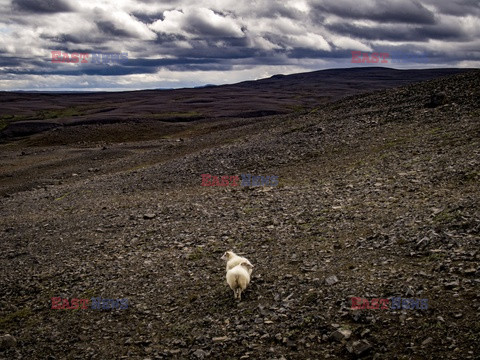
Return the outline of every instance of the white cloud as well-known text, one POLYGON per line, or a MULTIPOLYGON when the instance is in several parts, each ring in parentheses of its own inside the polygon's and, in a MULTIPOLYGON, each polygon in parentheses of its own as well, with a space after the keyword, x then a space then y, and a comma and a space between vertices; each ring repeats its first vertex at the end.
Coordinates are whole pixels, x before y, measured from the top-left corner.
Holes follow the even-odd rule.
POLYGON ((244 36, 240 26, 236 22, 234 19, 222 16, 213 12, 212 10, 205 8, 200 8, 195 10, 191 9, 187 12, 189 27, 194 30, 198 27, 200 27, 199 32, 201 34, 206 31, 214 35, 238 37, 244 36))
POLYGON ((185 22, 185 17, 186 17, 184 13, 178 10, 172 10, 170 11, 166 11, 163 13, 164 19, 155 21, 154 23, 149 26, 149 28, 155 31, 160 33, 175 34, 186 34, 181 30, 185 22))
POLYGON ((459 61, 457 64, 458 67, 465 68, 480 68, 480 60, 476 61, 472 60, 473 61, 467 60, 465 61, 459 61))
POLYGON ((248 43, 249 47, 256 48, 264 50, 269 50, 282 49, 282 47, 277 44, 275 44, 268 40, 260 36, 256 36, 255 34, 248 34, 248 43))
POLYGON ((109 12, 102 12, 102 19, 111 21, 118 29, 122 29, 129 33, 129 34, 137 39, 142 40, 152 40, 156 38, 156 34, 149 29, 147 25, 139 21, 127 13, 119 10, 115 11, 109 12))
POLYGON ((289 36, 288 40, 290 48, 294 48, 297 47, 317 50, 321 50, 330 51, 332 46, 326 41, 322 35, 313 33, 305 33, 307 34, 301 35, 289 36))
POLYGON ((235 19, 220 15, 210 9, 204 8, 187 8, 181 11, 177 10, 166 11, 163 13, 164 19, 155 21, 149 28, 159 33, 173 34, 182 35, 191 38, 201 35, 208 36, 244 37, 244 34, 240 26, 235 19))
POLYGON ((331 40, 332 43, 337 47, 341 49, 351 50, 366 51, 373 51, 373 50, 370 46, 366 45, 360 41, 351 38, 339 36, 333 36, 331 40))
POLYGON ((299 11, 302 12, 306 13, 309 12, 310 8, 309 4, 305 1, 299 0, 289 0, 291 1, 287 1, 287 6, 294 8, 299 11))

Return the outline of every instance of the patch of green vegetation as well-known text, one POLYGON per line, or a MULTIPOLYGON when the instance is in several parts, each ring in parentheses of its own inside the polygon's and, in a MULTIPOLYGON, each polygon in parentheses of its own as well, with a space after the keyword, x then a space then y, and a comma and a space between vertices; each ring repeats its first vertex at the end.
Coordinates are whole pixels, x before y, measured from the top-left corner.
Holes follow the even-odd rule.
POLYGON ((429 262, 434 262, 441 261, 447 256, 443 253, 431 253, 431 254, 427 256, 426 261, 429 262))
POLYGON ((68 196, 71 192, 67 192, 69 193, 66 193, 63 195, 53 200, 55 201, 59 201, 68 196))
POLYGON ((8 314, 0 319, 0 325, 2 325, 13 322, 26 319, 30 317, 32 314, 32 310, 29 308, 24 308, 22 309, 17 311, 13 313, 8 314))
POLYGON ((196 111, 191 111, 187 112, 175 112, 157 113, 146 115, 146 117, 155 119, 160 120, 176 118, 181 119, 187 119, 198 118, 202 116, 202 114, 196 111))
POLYGON ((406 143, 406 138, 395 138, 388 141, 384 144, 385 148, 389 148, 393 147, 397 145, 404 144, 406 143))
POLYGON ((40 120, 49 119, 61 118, 75 116, 80 116, 85 114, 84 111, 83 111, 76 107, 72 107, 68 108, 59 109, 45 110, 41 110, 37 111, 36 116, 37 119, 42 119, 40 120))
POLYGON ((279 180, 279 184, 276 188, 281 188, 289 186, 293 187, 297 187, 306 186, 310 185, 310 179, 306 177, 300 179, 296 178, 290 178, 280 177, 279 180))
POLYGON ((0 131, 5 129, 9 124, 16 121, 20 121, 28 119, 28 116, 24 115, 16 115, 6 114, 1 116, 0 117, 0 131))
POLYGON ((304 231, 308 231, 312 229, 311 228, 316 224, 312 223, 306 222, 305 223, 299 224, 299 228, 304 231))
POLYGON ((314 305, 317 303, 318 295, 318 294, 314 292, 310 292, 304 297, 302 303, 305 305, 314 305))
POLYGON ((191 331, 191 326, 187 325, 189 324, 185 322, 175 322, 175 323, 171 325, 170 330, 171 334, 176 337, 183 337, 191 331))
POLYGON ((427 132, 427 134, 434 135, 438 133, 443 129, 439 127, 434 127, 436 128, 433 128, 427 132))
POLYGON ((436 223, 451 223, 460 220, 462 215, 460 210, 450 210, 446 209, 436 215, 432 220, 436 223))
POLYGON ((42 326, 44 323, 42 319, 40 317, 36 316, 30 316, 26 321, 26 323, 24 327, 26 329, 35 329, 35 330, 42 326))
POLYGON ((203 247, 196 247, 194 250, 187 255, 187 260, 189 260, 196 261, 201 259, 206 256, 206 253, 203 247))
POLYGON ((290 111, 297 113, 301 113, 306 112, 306 108, 302 105, 298 104, 289 104, 285 107, 290 111))
POLYGON ((471 111, 469 115, 473 117, 479 117, 480 115, 480 110, 474 110, 472 111, 471 111))
POLYGON ((465 173, 462 177, 462 180, 466 182, 473 182, 477 183, 479 178, 480 178, 480 172, 478 171, 473 171, 465 173))
POLYGON ((256 208, 247 206, 243 210, 246 215, 249 215, 254 213, 258 211, 259 209, 260 208, 256 208))
POLYGON ((91 289, 86 289, 85 291, 80 298, 89 298, 89 299, 98 295, 98 292, 93 288, 91 289))
POLYGON ((0 131, 4 130, 8 125, 8 122, 4 119, 0 118, 0 131))
POLYGON ((347 271, 355 269, 356 267, 354 263, 348 263, 344 265, 345 272, 346 271, 347 271))
POLYGON ((142 164, 135 166, 126 170, 127 173, 136 171, 145 169, 146 168, 149 166, 151 166, 151 164, 142 164))
POLYGON ((297 127, 291 128, 283 132, 282 135, 285 135, 305 130, 305 126, 299 126, 301 127, 297 127))

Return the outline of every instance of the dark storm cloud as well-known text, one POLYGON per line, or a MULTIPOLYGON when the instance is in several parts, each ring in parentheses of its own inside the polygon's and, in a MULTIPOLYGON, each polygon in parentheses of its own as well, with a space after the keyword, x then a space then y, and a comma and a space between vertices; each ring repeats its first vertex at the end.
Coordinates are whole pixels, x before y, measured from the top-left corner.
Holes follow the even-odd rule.
MULTIPOLYGON (((25 66, 30 63, 29 59, 26 59, 18 57, 9 57, 4 56, 0 57, 0 71, 3 71, 4 74, 11 73, 16 69, 12 68, 20 68, 23 66, 25 66)), ((40 65, 41 67, 41 64, 39 64, 36 66, 40 65)))
POLYGON ((333 14, 348 19, 360 19, 373 20, 382 23, 390 23, 394 22, 398 23, 417 24, 433 24, 435 21, 434 13, 429 10, 419 3, 415 1, 400 1, 396 0, 390 1, 383 1, 377 0, 359 4, 359 0, 343 0, 329 1, 325 0, 314 5, 315 9, 323 13, 333 14))
POLYGON ((201 65, 216 64, 221 61, 218 59, 214 60, 206 58, 198 58, 193 57, 189 58, 183 58, 161 59, 132 59, 128 60, 128 66, 139 67, 167 67, 175 65, 183 66, 189 64, 201 65))
POLYGON ((72 7, 64 0, 12 0, 12 7, 14 11, 22 11, 34 13, 55 13, 73 11, 72 7))
MULTIPOLYGON (((39 63, 33 63, 34 67, 31 66, 27 67, 16 67, 7 71, 6 69, 0 69, 0 74, 29 75, 51 75, 74 76, 88 75, 93 76, 119 76, 137 74, 149 74, 154 73, 157 71, 156 67, 150 66, 125 66, 110 64, 111 65, 97 64, 79 64, 78 66, 72 67, 58 66, 59 64, 44 63, 37 62, 39 63)), ((0 66, 15 64, 26 64, 25 59, 20 59, 12 59, 8 62, 0 61, 0 66)), ((28 65, 33 65, 30 61, 28 65)))
POLYGON ((410 29, 395 27, 383 28, 381 29, 377 27, 375 28, 364 26, 358 26, 346 23, 337 23, 326 26, 330 31, 347 36, 354 36, 361 39, 374 40, 378 40, 380 39, 394 41, 408 41, 417 40, 419 41, 426 38, 425 36, 417 37, 410 29))
POLYGON ((95 21, 95 23, 99 30, 104 34, 119 37, 131 37, 131 34, 127 31, 118 26, 112 22, 107 20, 102 20, 104 21, 95 21))
POLYGON ((55 36, 43 34, 40 35, 40 39, 44 39, 50 43, 50 47, 60 48, 65 51, 72 51, 77 48, 81 44, 88 42, 90 44, 96 44, 103 43, 104 39, 99 38, 95 39, 91 39, 85 34, 75 34, 61 33, 55 36))
POLYGON ((436 26, 427 26, 423 28, 416 28, 415 32, 418 36, 423 35, 425 36, 424 40, 426 41, 429 39, 444 40, 453 41, 467 41, 472 38, 470 35, 457 28, 452 26, 442 25, 436 26))
POLYGON ((196 17, 190 17, 188 25, 184 28, 188 31, 201 37, 215 37, 217 38, 225 36, 225 29, 220 28, 213 26, 208 22, 196 17))
MULTIPOLYGON (((304 48, 297 48, 287 52, 288 57, 294 59, 319 58, 337 58, 345 56, 345 52, 335 52, 327 51, 315 50, 304 48)), ((346 56, 351 56, 351 54, 346 54, 346 56)))
POLYGON ((165 44, 170 44, 174 46, 176 42, 181 41, 186 41, 187 39, 185 36, 177 34, 158 33, 156 39, 151 42, 154 44, 162 45, 165 44))
POLYGON ((480 16, 480 1, 476 0, 465 0, 447 1, 443 1, 429 0, 424 2, 435 7, 440 13, 447 14, 455 16, 466 16, 470 15, 475 16, 480 16))
POLYGON ((149 14, 147 14, 139 12, 132 12, 132 16, 133 16, 140 21, 146 24, 149 24, 154 22, 158 20, 163 20, 164 18, 163 13, 149 14))
POLYGON ((136 74, 149 74, 153 73, 157 70, 151 67, 139 68, 128 67, 118 66, 109 66, 107 67, 103 67, 93 68, 93 67, 76 70, 61 70, 55 69, 47 70, 43 72, 25 70, 23 71, 14 72, 15 74, 32 75, 51 75, 74 76, 88 75, 91 76, 120 76, 136 74))
POLYGON ((286 6, 285 2, 272 2, 266 1, 259 4, 260 8, 256 12, 256 16, 260 17, 271 18, 285 17, 291 19, 300 20, 304 18, 305 14, 294 8, 286 6))
POLYGON ((216 47, 204 46, 199 46, 192 49, 179 49, 175 51, 178 59, 180 59, 184 57, 189 58, 198 58, 209 59, 209 61, 215 61, 219 59, 243 59, 255 56, 255 49, 248 49, 240 47, 236 48, 231 47, 231 48, 216 47))
POLYGON ((216 63, 208 64, 193 64, 189 63, 191 64, 185 64, 183 65, 177 64, 166 67, 165 68, 171 71, 183 72, 196 71, 228 71, 232 69, 234 65, 228 64, 214 64, 216 63))
POLYGON ((429 39, 446 40, 455 40, 460 41, 465 40, 469 37, 457 28, 438 26, 428 26, 420 27, 414 26, 384 25, 376 27, 358 26, 346 23, 336 23, 325 26, 326 28, 333 32, 347 36, 354 36, 361 39, 372 40, 407 41, 428 41, 429 39))
MULTIPOLYGON (((113 0, 91 1, 59 0, 0 0, 7 3, 0 11, 0 90, 16 87, 12 79, 18 79, 20 83, 42 81, 46 84, 56 78, 82 77, 82 83, 100 85, 111 75, 127 86, 142 87, 142 80, 149 84, 165 80, 170 84, 223 82, 279 73, 350 65, 351 50, 388 52, 400 54, 429 54, 428 66, 471 66, 480 63, 480 18, 480 1, 476 0, 389 0, 281 0, 276 1, 200 0, 113 0), (65 64, 50 63, 51 50, 59 50, 69 53, 109 53, 128 52, 128 61, 121 65, 65 64), (215 73, 212 79, 208 73, 215 73)), ((105 83, 105 88, 116 87, 111 83, 105 83)))

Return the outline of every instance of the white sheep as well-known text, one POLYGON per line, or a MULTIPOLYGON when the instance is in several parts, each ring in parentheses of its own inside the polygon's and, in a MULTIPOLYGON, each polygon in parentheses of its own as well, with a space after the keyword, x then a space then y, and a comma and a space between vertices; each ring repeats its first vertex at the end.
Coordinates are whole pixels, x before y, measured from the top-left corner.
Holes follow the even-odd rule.
POLYGON ((248 270, 249 275, 251 275, 253 266, 250 262, 249 260, 244 257, 239 256, 232 251, 228 251, 224 253, 224 255, 220 258, 227 261, 226 268, 227 273, 228 271, 236 266, 240 265, 242 262, 246 262, 249 266, 247 272, 248 270))
POLYGON ((250 274, 253 266, 248 262, 245 261, 240 264, 235 266, 227 271, 226 276, 227 282, 234 293, 234 298, 240 301, 241 299, 241 293, 245 290, 248 285, 250 281, 250 274))

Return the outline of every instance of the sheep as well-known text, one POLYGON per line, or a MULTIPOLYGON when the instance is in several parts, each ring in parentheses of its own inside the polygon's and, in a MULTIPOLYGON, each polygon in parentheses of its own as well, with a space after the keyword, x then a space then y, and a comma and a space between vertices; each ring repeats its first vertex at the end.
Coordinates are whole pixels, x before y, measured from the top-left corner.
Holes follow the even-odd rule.
POLYGON ((226 272, 226 276, 227 282, 231 289, 233 290, 235 299, 241 300, 241 293, 245 290, 248 285, 250 281, 250 276, 251 270, 253 266, 247 261, 244 261, 240 264, 235 266, 226 272))
POLYGON ((250 275, 251 275, 253 266, 247 258, 236 255, 233 251, 228 251, 224 253, 224 255, 220 258, 227 261, 226 268, 227 272, 234 267, 241 264, 242 262, 246 262, 249 266, 247 270, 249 274, 250 275))

